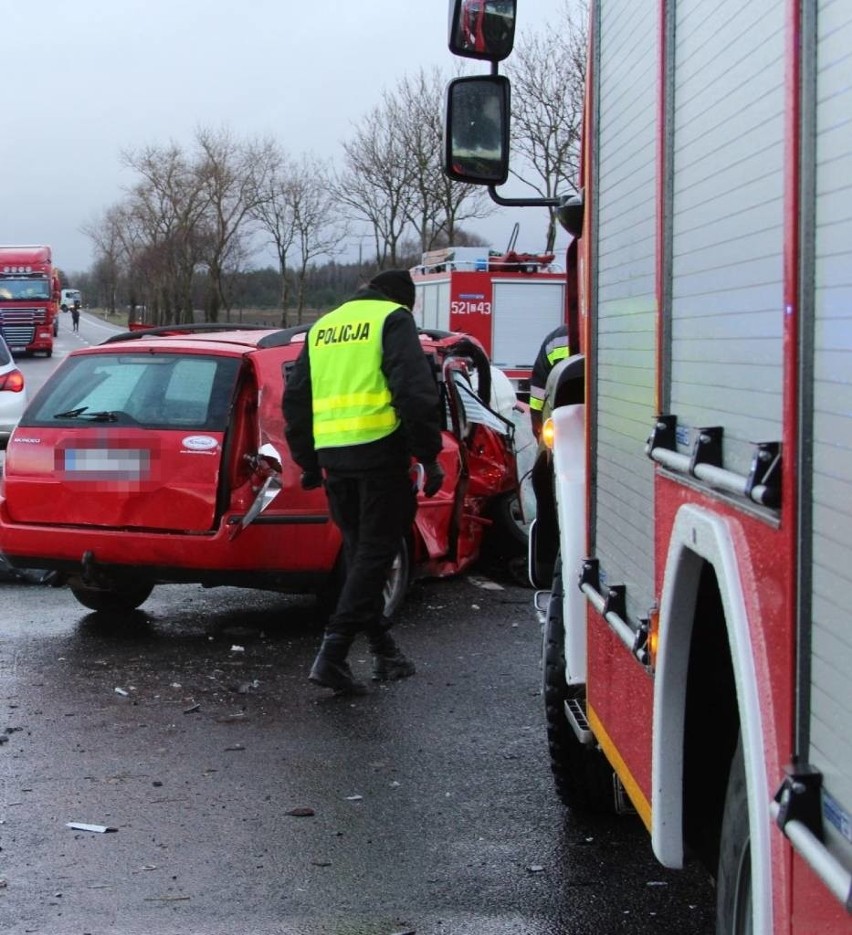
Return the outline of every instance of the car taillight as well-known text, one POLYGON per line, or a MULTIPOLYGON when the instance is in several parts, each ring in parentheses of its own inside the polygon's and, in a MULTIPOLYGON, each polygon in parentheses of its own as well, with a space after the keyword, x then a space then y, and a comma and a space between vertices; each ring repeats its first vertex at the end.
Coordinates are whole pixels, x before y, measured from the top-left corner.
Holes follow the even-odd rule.
POLYGON ((22 392, 24 388, 24 375, 18 370, 13 370, 0 376, 0 391, 22 392))

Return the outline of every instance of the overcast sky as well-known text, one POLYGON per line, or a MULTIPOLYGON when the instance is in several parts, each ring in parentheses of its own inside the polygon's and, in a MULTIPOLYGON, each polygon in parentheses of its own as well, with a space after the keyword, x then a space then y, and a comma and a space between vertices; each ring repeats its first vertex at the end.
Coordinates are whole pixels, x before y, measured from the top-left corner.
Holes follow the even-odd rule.
MULTIPOLYGON (((437 64, 448 77, 456 61, 447 48, 447 0, 113 0, 42 0, 38 4, 0 0, 3 76, 3 98, 0 119, 0 244, 47 243, 53 247, 55 262, 68 273, 89 269, 93 261, 91 241, 78 230, 121 199, 134 177, 121 166, 120 151, 176 142, 190 147, 196 128, 226 128, 242 139, 271 136, 294 156, 309 152, 341 164, 341 142, 379 101, 383 88, 393 90, 403 76, 437 64)), ((543 209, 498 208, 493 218, 471 226, 500 250, 506 246, 515 220, 520 222, 519 250, 543 250, 546 218, 543 209)), ((518 31, 558 21, 563 0, 520 0, 518 31)), ((488 72, 488 63, 472 62, 468 70, 488 72)))

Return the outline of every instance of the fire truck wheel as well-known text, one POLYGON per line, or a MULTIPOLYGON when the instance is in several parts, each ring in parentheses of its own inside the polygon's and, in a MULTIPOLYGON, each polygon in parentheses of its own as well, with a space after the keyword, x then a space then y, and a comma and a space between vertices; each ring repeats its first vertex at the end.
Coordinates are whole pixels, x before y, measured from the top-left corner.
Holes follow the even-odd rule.
POLYGON ((557 794, 564 805, 573 810, 602 814, 615 813, 614 772, 597 746, 582 744, 565 716, 565 703, 574 698, 584 702, 584 689, 580 687, 568 687, 565 680, 564 629, 562 604, 563 594, 561 557, 557 556, 555 574, 544 627, 543 645, 544 696, 549 753, 557 794))
POLYGON ((80 585, 71 585, 70 589, 75 598, 84 606, 96 612, 113 612, 134 610, 144 603, 150 595, 154 585, 144 584, 139 585, 113 588, 93 588, 80 585))
POLYGON ((725 801, 721 832, 720 851, 717 878, 717 935, 745 935, 752 932, 752 895, 749 827, 746 779, 742 741, 741 736, 731 764, 725 801))

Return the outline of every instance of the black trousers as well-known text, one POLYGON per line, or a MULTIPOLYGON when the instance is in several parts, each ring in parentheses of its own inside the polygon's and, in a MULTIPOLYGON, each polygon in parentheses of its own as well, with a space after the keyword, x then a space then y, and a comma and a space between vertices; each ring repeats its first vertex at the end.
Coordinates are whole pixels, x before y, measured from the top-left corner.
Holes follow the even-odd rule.
POLYGON ((383 618, 384 600, 383 590, 403 537, 410 533, 416 510, 416 497, 410 473, 398 471, 391 474, 374 474, 356 477, 327 473, 325 485, 332 519, 342 532, 344 546, 345 578, 335 611, 329 619, 326 632, 350 639, 363 630, 370 637, 378 637, 388 624, 383 618))

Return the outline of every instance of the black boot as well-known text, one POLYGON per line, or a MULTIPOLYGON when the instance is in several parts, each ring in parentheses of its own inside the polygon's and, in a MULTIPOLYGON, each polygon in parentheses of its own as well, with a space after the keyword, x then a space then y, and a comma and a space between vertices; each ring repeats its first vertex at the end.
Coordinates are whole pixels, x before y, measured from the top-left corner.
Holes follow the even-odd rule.
POLYGON ((317 685, 332 689, 335 694, 348 695, 362 695, 368 692, 366 685, 355 680, 346 659, 352 640, 338 634, 327 634, 324 638, 321 648, 314 662, 308 677, 311 682, 317 685))
POLYGON ((389 681, 401 679, 414 675, 416 670, 414 663, 407 659, 399 649, 392 637, 386 632, 381 633, 370 637, 370 648, 374 655, 373 673, 372 677, 374 681, 389 681))

